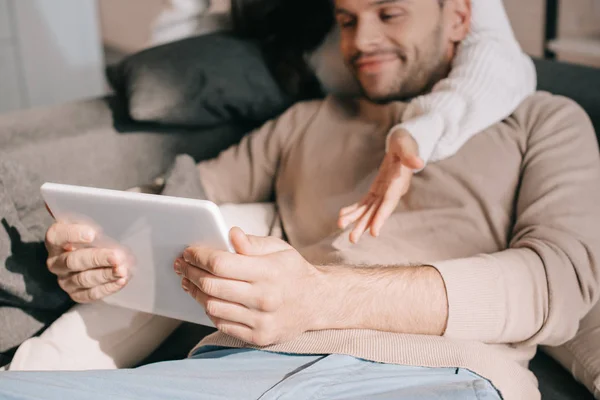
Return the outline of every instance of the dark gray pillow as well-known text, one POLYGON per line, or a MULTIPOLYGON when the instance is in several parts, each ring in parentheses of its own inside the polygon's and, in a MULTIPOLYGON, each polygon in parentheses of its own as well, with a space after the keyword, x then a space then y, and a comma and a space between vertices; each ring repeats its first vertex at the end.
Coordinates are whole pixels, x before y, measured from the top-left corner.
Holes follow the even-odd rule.
POLYGON ((117 95, 125 100, 130 118, 135 121, 187 126, 210 127, 228 123, 238 123, 258 125, 278 115, 292 104, 292 100, 280 87, 273 77, 257 43, 241 39, 227 33, 216 33, 182 40, 146 50, 128 57, 120 63, 107 69, 108 79, 117 95))

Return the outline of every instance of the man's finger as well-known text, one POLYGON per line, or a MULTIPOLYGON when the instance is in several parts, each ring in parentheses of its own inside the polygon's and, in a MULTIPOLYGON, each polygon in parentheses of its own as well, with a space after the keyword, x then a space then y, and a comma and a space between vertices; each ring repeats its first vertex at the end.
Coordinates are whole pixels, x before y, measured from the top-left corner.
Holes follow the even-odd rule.
POLYGON ((227 335, 238 339, 246 343, 247 343, 259 346, 266 346, 272 343, 259 342, 261 338, 256 339, 256 335, 254 330, 246 325, 241 324, 217 318, 211 317, 211 320, 219 331, 227 335))
POLYGON ((89 289, 85 289, 75 292, 71 294, 71 298, 76 302, 81 304, 85 304, 98 301, 104 298, 121 290, 127 283, 127 278, 121 278, 119 280, 89 289))
POLYGON ((64 252, 54 258, 49 259, 49 270, 56 275, 61 276, 93 269, 102 268, 115 268, 123 265, 125 260, 124 256, 119 250, 106 249, 86 248, 68 252, 64 252))
POLYGON ((230 239, 235 251, 239 254, 250 256, 262 256, 288 250, 291 248, 289 244, 275 237, 262 237, 245 234, 240 228, 234 227, 230 232, 230 239))
POLYGON ((252 308, 252 286, 247 282, 237 280, 222 278, 213 275, 204 270, 194 266, 186 262, 181 257, 175 261, 175 271, 181 277, 187 279, 201 291, 206 294, 212 297, 231 302, 242 304, 252 308))
POLYGON ((212 297, 209 295, 194 287, 193 283, 185 279, 182 282, 182 288, 202 306, 209 317, 219 319, 252 327, 256 319, 251 310, 239 304, 212 297))
POLYGON ((201 247, 190 247, 184 251, 183 258, 188 264, 204 270, 213 275, 223 278, 249 282, 257 281, 263 274, 263 266, 256 260, 244 255, 234 254, 224 251, 201 247))
POLYGON ((62 252, 67 245, 79 244, 83 245, 92 243, 95 239, 96 233, 91 227, 84 225, 67 224, 55 223, 47 231, 45 240, 47 249, 50 254, 54 254, 57 252, 62 252))
POLYGON ((84 289, 89 289, 109 283, 113 282, 121 278, 126 278, 127 276, 126 269, 102 268, 81 272, 64 277, 59 278, 59 285, 65 292, 69 293, 84 289))

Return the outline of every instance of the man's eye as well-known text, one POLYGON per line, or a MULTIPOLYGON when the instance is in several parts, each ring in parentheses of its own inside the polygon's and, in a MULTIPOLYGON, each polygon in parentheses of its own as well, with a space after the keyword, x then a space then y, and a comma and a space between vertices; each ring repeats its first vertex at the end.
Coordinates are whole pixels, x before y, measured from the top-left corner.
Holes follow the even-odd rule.
POLYGON ((391 10, 387 11, 385 10, 380 13, 380 19, 383 21, 387 21, 402 17, 406 15, 406 13, 402 11, 398 10, 391 10))
POLYGON ((380 17, 383 21, 390 20, 397 18, 401 16, 401 14, 392 14, 382 13, 380 17))

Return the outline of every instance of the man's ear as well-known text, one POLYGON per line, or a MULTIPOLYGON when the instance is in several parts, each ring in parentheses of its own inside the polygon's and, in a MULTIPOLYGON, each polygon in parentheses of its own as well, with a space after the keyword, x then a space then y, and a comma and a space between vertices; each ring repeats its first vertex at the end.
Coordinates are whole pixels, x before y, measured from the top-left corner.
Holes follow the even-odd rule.
POLYGON ((446 0, 446 12, 451 12, 450 20, 451 22, 449 39, 454 42, 462 42, 467 36, 471 27, 472 9, 471 0, 446 0))

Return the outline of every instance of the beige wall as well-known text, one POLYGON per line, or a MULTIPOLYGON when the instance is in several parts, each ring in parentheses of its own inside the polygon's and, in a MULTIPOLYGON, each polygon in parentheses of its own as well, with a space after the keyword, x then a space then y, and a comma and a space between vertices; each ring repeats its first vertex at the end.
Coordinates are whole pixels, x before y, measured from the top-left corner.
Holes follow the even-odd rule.
POLYGON ((561 0, 560 6, 559 35, 568 37, 570 36, 593 35, 600 35, 600 0, 561 0))
MULTIPOLYGON (((557 55, 560 60, 600 67, 600 0, 559 0, 558 38, 575 38, 588 37, 593 39, 596 44, 586 45, 586 50, 594 54, 584 55, 572 49, 581 48, 581 45, 562 45, 568 50, 559 51, 557 55)), ((544 48, 545 0, 504 0, 506 9, 518 39, 526 52, 534 56, 542 57, 544 48)))
MULTIPOLYGON (((152 25, 159 13, 169 6, 169 0, 99 0, 100 13, 102 20, 103 37, 106 44, 119 50, 129 52, 138 50, 146 46, 149 40, 152 25)), ((518 38, 527 52, 533 55, 541 56, 543 52, 544 23, 544 8, 545 0, 504 0, 510 18, 518 38)), ((567 0, 575 2, 596 1, 600 0, 567 0)))
POLYGON ((141 50, 148 45, 150 39, 152 26, 157 17, 164 9, 169 7, 169 0, 98 0, 103 40, 106 45, 125 53, 129 53, 141 50))
POLYGON ((506 10, 518 40, 526 52, 531 55, 539 57, 543 55, 544 49, 545 21, 545 0, 504 0, 506 10))
MULTIPOLYGON (((102 20, 103 37, 105 44, 125 53, 138 51, 148 46, 150 42, 152 27, 159 14, 170 6, 169 0, 99 0, 100 13, 102 20)), ((526 52, 533 56, 540 57, 544 54, 545 8, 546 0, 503 0, 517 38, 526 52)), ((585 35, 596 35, 600 39, 600 0, 560 0, 559 37, 575 37, 585 35)), ((558 58, 570 61, 586 63, 593 65, 600 62, 600 56, 592 59, 571 54, 561 53, 558 58)), ((225 0, 213 0, 213 3, 229 3, 225 0)))

